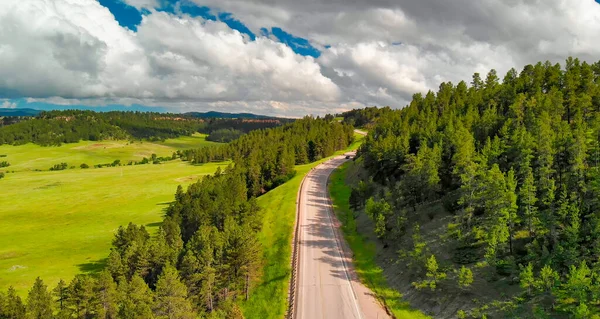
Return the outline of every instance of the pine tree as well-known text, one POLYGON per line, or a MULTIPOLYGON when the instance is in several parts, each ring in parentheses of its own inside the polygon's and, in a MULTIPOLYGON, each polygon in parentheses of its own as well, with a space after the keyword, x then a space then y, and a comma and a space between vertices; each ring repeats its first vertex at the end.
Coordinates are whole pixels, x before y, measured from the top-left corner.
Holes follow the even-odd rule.
POLYGON ((32 288, 29 292, 27 300, 27 317, 33 319, 40 319, 51 318, 53 313, 52 306, 52 296, 47 287, 39 277, 36 279, 32 288))
POLYGON ((94 291, 94 283, 93 279, 85 275, 76 275, 67 288, 68 292, 65 304, 70 314, 76 318, 87 318, 95 315, 95 305, 97 301, 94 291))
POLYGON ((57 309, 58 313, 58 318, 64 318, 71 317, 66 307, 68 298, 68 286, 61 278, 56 287, 52 290, 52 294, 56 303, 55 309, 57 309))
POLYGON ((14 288, 10 286, 7 291, 6 300, 4 308, 4 316, 8 319, 21 319, 26 317, 27 310, 25 305, 23 304, 22 300, 17 294, 14 288))
POLYGON ((559 274, 548 265, 545 265, 541 270, 537 279, 535 283, 535 286, 538 291, 549 292, 556 287, 556 285, 559 280, 559 274))
POLYGON ((134 275, 130 282, 124 281, 120 282, 118 287, 121 303, 119 308, 118 317, 125 319, 150 319, 155 317, 152 310, 154 299, 154 295, 148 286, 141 277, 134 275))
POLYGON ((462 266, 459 271, 458 282, 459 287, 465 289, 463 288, 467 288, 474 282, 472 270, 464 266, 462 266))
POLYGON ((533 271, 533 266, 530 262, 527 266, 523 267, 522 268, 519 276, 520 278, 520 284, 522 288, 527 289, 527 292, 531 297, 535 283, 535 279, 533 271))
POLYGON ((191 319, 195 317, 192 311, 192 307, 187 297, 187 287, 180 281, 178 272, 176 268, 170 265, 164 267, 163 272, 159 277, 156 286, 156 291, 154 313, 157 318, 174 319, 191 319))
POLYGON ((530 237, 534 238, 540 223, 540 220, 537 213, 537 203, 535 182, 532 170, 528 168, 525 177, 519 190, 520 208, 522 213, 525 218, 530 237))
POLYGON ((118 301, 117 286, 108 270, 105 270, 100 273, 95 286, 95 293, 98 299, 95 312, 97 317, 103 319, 110 319, 117 318, 118 306, 118 301))
POLYGON ((431 255, 427 260, 425 267, 426 267, 426 277, 427 279, 421 282, 412 284, 418 289, 424 288, 426 287, 433 291, 436 289, 440 282, 446 278, 446 273, 440 270, 436 259, 434 255, 431 255))

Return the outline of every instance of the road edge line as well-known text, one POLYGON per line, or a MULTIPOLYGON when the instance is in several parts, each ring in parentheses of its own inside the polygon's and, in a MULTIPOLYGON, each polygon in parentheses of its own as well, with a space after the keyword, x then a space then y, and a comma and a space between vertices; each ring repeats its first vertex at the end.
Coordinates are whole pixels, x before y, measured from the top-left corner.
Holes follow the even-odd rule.
POLYGON ((292 240, 291 272, 291 274, 288 292, 288 309, 285 318, 290 319, 294 319, 296 314, 296 304, 297 300, 296 295, 296 291, 298 279, 299 250, 299 232, 300 210, 300 198, 306 179, 314 168, 310 168, 312 169, 304 175, 297 193, 296 204, 296 209, 294 225, 294 230, 292 240))

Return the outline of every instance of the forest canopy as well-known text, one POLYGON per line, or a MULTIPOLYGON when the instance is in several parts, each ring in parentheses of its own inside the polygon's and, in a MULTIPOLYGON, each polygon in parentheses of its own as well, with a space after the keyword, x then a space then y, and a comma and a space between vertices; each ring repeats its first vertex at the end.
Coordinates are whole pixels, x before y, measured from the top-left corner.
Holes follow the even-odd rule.
POLYGON ((64 111, 45 111, 34 117, 4 117, 0 126, 0 144, 8 144, 19 145, 29 143, 35 143, 43 146, 58 145, 65 143, 74 143, 83 140, 94 141, 112 139, 146 139, 155 141, 191 135, 197 132, 209 134, 220 129, 234 129, 246 133, 253 130, 279 126, 289 122, 289 120, 281 119, 224 119, 216 118, 204 119, 181 114, 146 112, 123 112, 119 111, 101 112, 74 110, 66 110, 64 111))
POLYGON ((512 68, 501 80, 493 69, 483 79, 477 72, 469 83, 442 83, 437 91, 414 95, 411 104, 404 109, 388 112, 379 118, 360 149, 364 168, 372 179, 353 191, 352 203, 355 207, 364 206, 376 223, 376 231, 383 241, 396 241, 412 234, 414 251, 407 254, 421 266, 423 278, 432 278, 430 254, 419 236, 419 221, 420 208, 441 200, 446 210, 455 216, 444 237, 451 239, 445 244, 452 258, 437 255, 458 274, 461 263, 471 269, 485 269, 477 273, 489 283, 517 279, 523 290, 508 301, 526 317, 566 315, 576 318, 589 318, 600 313, 600 280, 599 271, 600 236, 600 63, 590 64, 569 57, 564 67, 549 62, 526 66, 520 73, 512 68))

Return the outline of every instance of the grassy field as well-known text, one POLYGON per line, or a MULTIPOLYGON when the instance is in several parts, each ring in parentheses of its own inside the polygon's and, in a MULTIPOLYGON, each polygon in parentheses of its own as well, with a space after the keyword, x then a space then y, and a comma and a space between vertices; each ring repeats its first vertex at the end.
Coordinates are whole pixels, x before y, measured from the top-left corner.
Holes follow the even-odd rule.
MULTIPOLYGON (((291 271, 290 265, 291 245, 296 209, 296 200, 299 187, 303 178, 311 169, 327 159, 305 165, 296 166, 297 174, 291 180, 262 196, 257 199, 265 214, 263 228, 260 236, 260 240, 265 250, 264 253, 266 264, 264 265, 262 283, 253 291, 249 300, 241 305, 246 318, 266 319, 271 318, 283 318, 287 308, 287 294, 291 271)), ((347 151, 358 149, 364 137, 355 133, 355 142, 345 150, 336 154, 342 154, 347 151)))
POLYGON ((345 181, 346 177, 346 170, 350 162, 347 162, 335 171, 331 176, 329 189, 336 214, 343 225, 343 230, 344 236, 354 254, 353 260, 356 271, 362 283, 373 291, 379 300, 385 303, 397 319, 409 319, 430 318, 417 310, 411 309, 409 305, 402 300, 402 295, 397 291, 389 287, 383 274, 383 270, 376 264, 376 250, 373 243, 356 231, 356 227, 352 218, 346 218, 352 215, 349 205, 349 201, 351 189, 345 181))
POLYGON ((85 142, 57 147, 41 147, 32 145, 16 146, 0 146, 0 154, 9 154, 10 161, 16 172, 7 174, 0 184, 0 291, 12 285, 22 294, 26 293, 38 275, 52 288, 60 278, 68 280, 76 273, 98 270, 108 254, 114 232, 121 225, 126 225, 131 222, 148 226, 150 230, 154 230, 162 219, 162 211, 173 198, 177 185, 187 185, 197 180, 201 175, 212 174, 220 166, 224 166, 228 163, 197 165, 191 165, 177 160, 155 165, 150 164, 92 169, 70 169, 62 171, 31 171, 38 166, 47 170, 52 164, 64 161, 71 163, 85 162, 89 164, 111 162, 115 159, 140 158, 149 154, 168 155, 175 149, 194 147, 204 143, 204 137, 198 136, 166 141, 162 143, 147 143, 107 142, 95 143, 85 142), (121 145, 117 147, 89 148, 94 144, 121 145), (86 149, 81 156, 78 147, 86 149), (38 157, 42 157, 40 161, 32 161, 38 157))
POLYGON ((5 169, 9 171, 42 170, 47 170, 55 164, 65 162, 70 166, 78 167, 83 163, 90 165, 111 163, 118 158, 124 164, 131 160, 139 161, 144 157, 150 157, 154 152, 158 156, 170 156, 174 151, 195 148, 206 145, 218 145, 218 143, 206 141, 206 135, 198 133, 192 136, 181 137, 176 139, 169 139, 162 142, 134 141, 83 141, 78 143, 64 144, 59 147, 43 147, 33 144, 29 144, 17 146, 7 145, 0 145, 0 155, 8 155, 0 160, 7 161, 12 165, 5 169))

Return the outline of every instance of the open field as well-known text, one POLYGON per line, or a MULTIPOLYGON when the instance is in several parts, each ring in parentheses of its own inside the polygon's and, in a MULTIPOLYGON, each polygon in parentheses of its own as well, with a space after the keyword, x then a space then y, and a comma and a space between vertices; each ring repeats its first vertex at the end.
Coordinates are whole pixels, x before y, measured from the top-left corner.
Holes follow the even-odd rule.
POLYGON ((1 160, 7 161, 12 165, 4 170, 13 171, 36 170, 47 170, 55 164, 65 162, 70 166, 78 167, 83 163, 90 165, 111 163, 118 158, 124 164, 131 160, 139 161, 144 157, 150 157, 154 152, 158 156, 169 156, 177 150, 196 148, 206 145, 219 145, 219 143, 205 141, 206 135, 198 133, 192 136, 181 137, 174 139, 168 139, 163 142, 133 141, 83 141, 78 143, 64 144, 58 147, 43 147, 33 144, 15 146, 9 145, 0 145, 0 155, 8 155, 1 160))
POLYGON ((148 226, 151 232, 163 218, 162 211, 173 198, 177 185, 187 185, 197 180, 199 176, 213 173, 219 166, 223 167, 229 163, 213 163, 201 165, 191 165, 177 160, 155 165, 150 164, 92 169, 70 169, 62 171, 47 171, 39 172, 29 170, 40 166, 46 170, 52 165, 63 161, 79 165, 80 161, 90 164, 111 162, 118 157, 122 159, 155 153, 159 155, 168 155, 172 150, 187 147, 196 147, 204 141, 204 137, 189 137, 160 143, 144 143, 129 145, 124 142, 101 142, 108 145, 122 145, 118 147, 85 152, 80 156, 77 147, 88 148, 95 143, 85 142, 57 147, 43 147, 32 145, 16 146, 0 146, 0 155, 12 148, 20 150, 12 154, 10 170, 14 168, 16 172, 7 174, 0 182, 0 289, 4 290, 12 284, 22 296, 27 292, 36 277, 40 276, 52 288, 61 277, 68 281, 76 273, 97 270, 108 255, 113 235, 117 228, 130 222, 148 226), (38 162, 30 160, 36 158, 38 153, 43 159, 38 162), (62 159, 51 158, 55 155, 62 159))
MULTIPOLYGON (((271 318, 282 318, 287 308, 287 294, 291 271, 290 265, 291 245, 296 208, 296 199, 299 187, 304 176, 314 167, 328 159, 328 158, 314 163, 296 166, 297 175, 289 181, 258 198, 258 202, 264 211, 263 229, 259 238, 265 249, 264 253, 266 264, 263 270, 263 277, 262 281, 251 294, 249 301, 242 304, 243 311, 246 318, 266 319, 271 318)), ((338 155, 358 148, 365 136, 355 133, 355 142, 345 150, 335 153, 338 155)))
POLYGON ((334 211, 343 225, 342 229, 346 240, 354 255, 353 259, 355 269, 362 283, 374 292, 377 298, 384 303, 397 319, 430 318, 417 310, 411 309, 407 302, 403 301, 400 293, 389 286, 381 268, 376 263, 376 250, 374 244, 364 236, 357 232, 354 219, 351 217, 353 214, 349 206, 349 200, 351 191, 351 187, 346 184, 346 170, 352 162, 347 162, 331 174, 329 189, 331 198, 334 206, 334 211))

